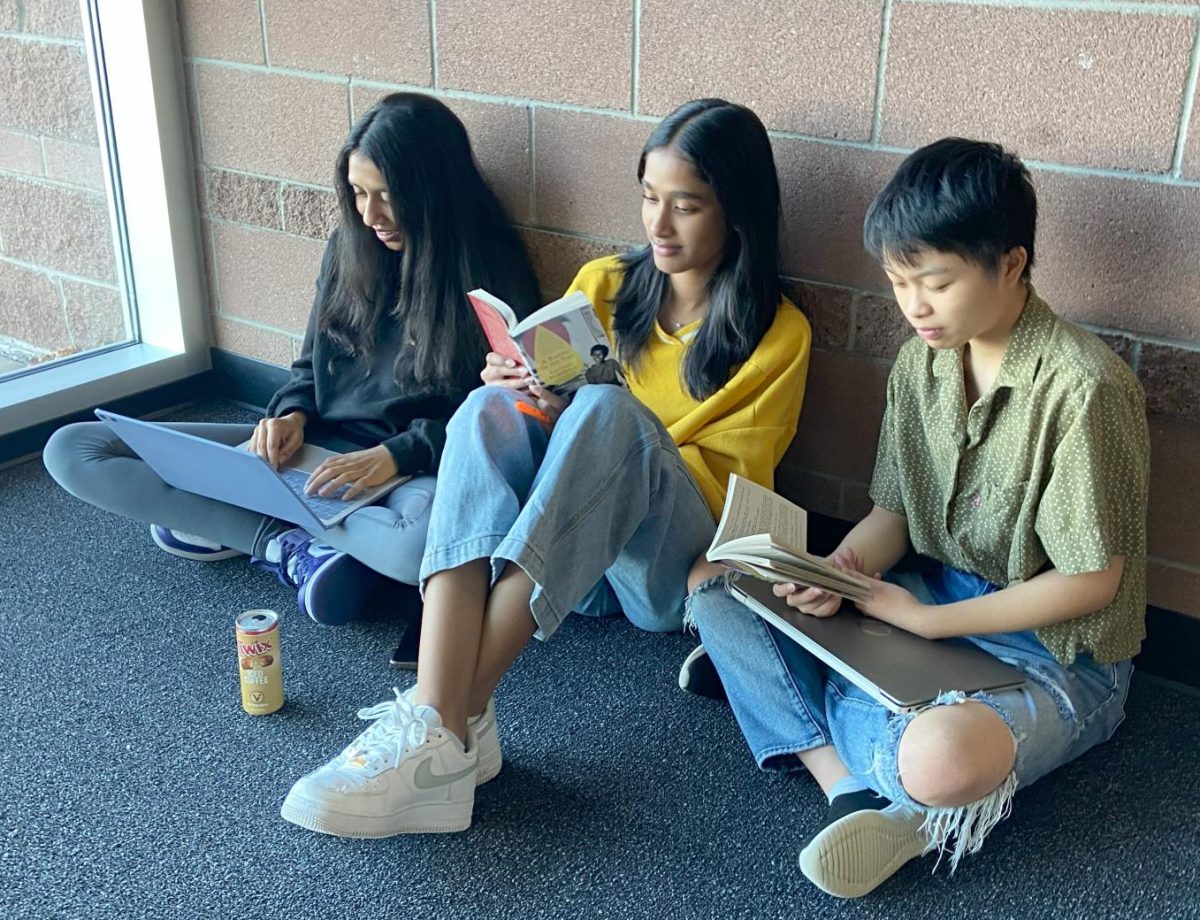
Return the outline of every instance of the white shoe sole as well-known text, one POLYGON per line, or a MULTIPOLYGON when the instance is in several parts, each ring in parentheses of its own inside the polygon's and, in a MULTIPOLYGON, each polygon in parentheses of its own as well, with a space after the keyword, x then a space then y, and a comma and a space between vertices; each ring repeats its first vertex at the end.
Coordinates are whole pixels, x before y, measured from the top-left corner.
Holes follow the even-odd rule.
POLYGON ((820 832, 799 854, 799 864, 804 875, 824 892, 838 898, 857 898, 869 893, 893 875, 904 864, 923 853, 927 841, 920 829, 924 818, 920 813, 905 817, 878 811, 860 812, 846 816, 820 832))
POLYGON ((161 541, 153 525, 150 529, 152 540, 162 551, 174 556, 198 562, 215 562, 235 558, 246 554, 236 549, 228 548, 221 550, 195 553, 168 545, 161 541))
POLYGON ((381 816, 348 815, 324 810, 317 804, 289 794, 279 812, 285 820, 314 832, 345 838, 384 838, 403 834, 450 833, 465 831, 471 823, 474 800, 457 803, 434 803, 409 806, 396 814, 381 816))

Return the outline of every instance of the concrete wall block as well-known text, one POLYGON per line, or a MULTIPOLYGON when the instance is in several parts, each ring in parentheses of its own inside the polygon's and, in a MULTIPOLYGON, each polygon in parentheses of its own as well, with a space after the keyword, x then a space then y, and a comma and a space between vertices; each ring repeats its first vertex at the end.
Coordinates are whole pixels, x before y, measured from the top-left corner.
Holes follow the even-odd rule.
POLYGON ((279 232, 217 223, 213 228, 218 296, 222 317, 240 318, 273 327, 287 333, 303 335, 313 303, 315 284, 325 243, 279 232))
MULTIPOLYGON (((1146 393, 1148 411, 1200 422, 1200 350, 1191 350, 1146 342, 1142 345, 1138 373, 1146 393)), ((1194 459, 1200 462, 1200 453, 1194 459)))
POLYGON ((581 267, 591 260, 619 253, 627 248, 622 244, 583 240, 568 236, 536 230, 520 230, 521 236, 528 252, 542 292, 544 303, 561 297, 581 267))
POLYGON ((198 64, 195 72, 203 148, 206 165, 324 185, 332 183, 334 164, 349 126, 347 84, 260 71, 250 71, 198 64))
POLYGON ((912 3, 897 3, 893 9, 888 55, 882 138, 886 143, 916 147, 950 134, 999 141, 1026 158, 1099 167, 1165 171, 1171 166, 1180 113, 1180 104, 1195 27, 1195 17, 1134 15, 1112 12, 912 3))
POLYGON ((851 305, 854 295, 849 290, 796 282, 791 285, 790 293, 794 301, 809 320, 813 333, 813 347, 829 350, 846 349, 849 339, 851 305))
POLYGON ((279 182, 222 170, 205 169, 205 181, 207 205, 204 212, 211 217, 276 229, 280 229, 279 182))
POLYGON ((264 0, 267 50, 272 65, 346 75, 362 79, 426 86, 432 83, 430 47, 429 6, 427 0, 325 0, 321 3, 303 4, 288 0, 264 0))
POLYGON ((102 195, 8 177, 0 176, 0 238, 4 239, 6 256, 69 274, 115 284, 115 266, 107 205, 102 195))
POLYGON ((42 150, 39 138, 35 135, 0 129, 0 169, 13 171, 32 176, 42 176, 44 171, 42 150))
POLYGON ((290 366, 293 359, 293 338, 283 333, 264 329, 221 316, 214 316, 213 321, 213 337, 215 347, 231 352, 282 366, 290 366))
POLYGON ((631 100, 633 0, 557 0, 551 9, 538 0, 505 0, 488 5, 486 16, 474 0, 438 0, 436 11, 439 87, 628 111, 631 100))
POLYGON ((339 224, 341 217, 336 194, 331 191, 283 184, 282 192, 284 228, 287 232, 326 241, 335 227, 339 224))
POLYGON ((642 0, 640 28, 639 112, 663 115, 689 99, 716 96, 751 107, 770 129, 866 141, 871 133, 883 4, 875 0, 814 0, 800 5, 789 0, 729 0, 719 4, 698 0, 642 0))
POLYGON ((58 140, 51 138, 43 138, 46 176, 68 183, 82 186, 104 192, 104 178, 99 148, 96 144, 83 144, 58 140))
POLYGON ((1196 475, 1196 462, 1200 455, 1200 426, 1194 420, 1151 416, 1150 421, 1151 453, 1151 474, 1148 521, 1148 543, 1150 556, 1196 568, 1200 566, 1200 541, 1196 536, 1196 523, 1200 518, 1200 479, 1196 475))
POLYGON ((185 56, 218 59, 244 63, 265 64, 259 0, 176 0, 180 28, 182 49, 185 56))
POLYGON ((881 358, 894 359, 901 346, 913 336, 913 329, 894 298, 864 294, 857 297, 855 309, 855 333, 853 350, 861 354, 881 358))
POLYGON ((66 324, 59 288, 48 275, 0 260, 0 335, 27 345, 52 351, 69 347, 72 340, 66 324))
POLYGON ((117 289, 63 279, 62 284, 67 323, 73 343, 80 351, 125 341, 130 336, 121 294, 117 289))
POLYGON ((0 85, 5 89, 0 95, 0 125, 30 133, 94 143, 96 139, 95 118, 84 50, 81 45, 42 44, 0 37, 0 85))

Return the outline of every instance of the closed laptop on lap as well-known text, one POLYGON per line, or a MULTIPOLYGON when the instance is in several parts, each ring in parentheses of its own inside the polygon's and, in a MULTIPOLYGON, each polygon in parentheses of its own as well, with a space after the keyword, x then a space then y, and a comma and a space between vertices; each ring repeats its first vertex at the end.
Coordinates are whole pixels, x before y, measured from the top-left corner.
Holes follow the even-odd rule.
POLYGON ((832 616, 822 618, 808 615, 789 607, 784 599, 774 596, 771 584, 741 575, 729 587, 734 596, 779 631, 888 708, 897 712, 913 711, 929 704, 944 692, 961 691, 968 694, 1017 688, 1025 682, 1022 673, 963 640, 928 640, 847 608, 832 616))

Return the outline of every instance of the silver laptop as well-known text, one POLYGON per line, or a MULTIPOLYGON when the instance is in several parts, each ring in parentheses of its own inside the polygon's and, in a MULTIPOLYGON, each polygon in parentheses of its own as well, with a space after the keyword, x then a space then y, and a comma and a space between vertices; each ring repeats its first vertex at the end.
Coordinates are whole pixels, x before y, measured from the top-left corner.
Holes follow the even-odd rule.
POLYGON ((795 610, 773 594, 771 584, 741 575, 731 582, 731 594, 774 627, 892 711, 905 712, 920 709, 935 700, 942 692, 961 691, 968 693, 1013 689, 1025 683, 1022 673, 965 641, 925 639, 847 608, 828 618, 814 617, 795 610))
POLYGON ((236 447, 205 439, 164 425, 130 418, 96 408, 95 414, 106 424, 165 481, 176 488, 245 508, 302 526, 314 533, 333 526, 357 509, 374 502, 411 477, 396 477, 347 501, 336 496, 310 496, 304 494, 304 486, 312 471, 335 452, 307 443, 279 470, 241 444, 236 447))

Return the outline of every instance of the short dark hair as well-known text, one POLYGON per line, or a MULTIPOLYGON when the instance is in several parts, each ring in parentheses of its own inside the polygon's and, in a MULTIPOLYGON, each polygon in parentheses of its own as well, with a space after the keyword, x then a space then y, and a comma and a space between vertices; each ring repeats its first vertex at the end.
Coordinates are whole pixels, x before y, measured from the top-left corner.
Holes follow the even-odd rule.
POLYGON ((598 352, 600 353, 602 358, 607 358, 609 354, 609 349, 607 345, 597 343, 591 348, 589 354, 593 355, 598 352))
MULTIPOLYGON (((638 161, 637 176, 640 184, 650 152, 669 148, 691 163, 702 180, 711 186, 728 224, 725 255, 708 283, 709 309, 700 327, 688 345, 681 374, 688 393, 698 400, 706 399, 727 383, 734 370, 749 358, 775 319, 782 293, 779 265, 780 192, 770 139, 759 118, 748 108, 715 97, 686 102, 667 116, 652 132, 638 161)), ((614 303, 614 327, 618 357, 634 370, 653 337, 657 315, 670 289, 669 276, 656 268, 649 244, 624 255, 625 275, 614 303)))
POLYGON ((908 156, 868 209, 864 223, 864 246, 877 261, 910 264, 920 250, 950 251, 994 274, 1006 253, 1019 246, 1025 248, 1028 258, 1022 280, 1028 280, 1033 263, 1038 202, 1028 169, 1017 157, 996 144, 953 137, 931 143, 908 156))

